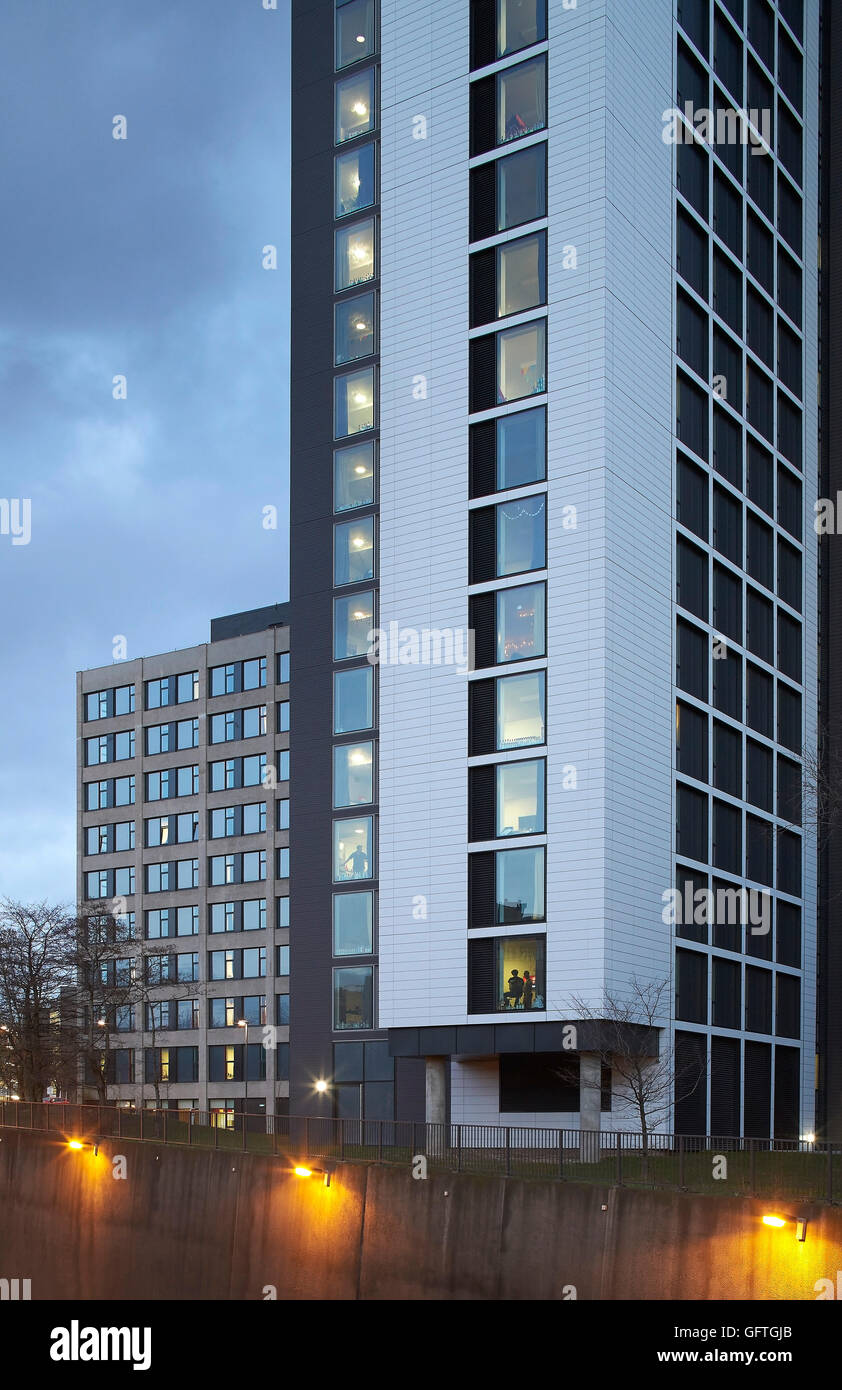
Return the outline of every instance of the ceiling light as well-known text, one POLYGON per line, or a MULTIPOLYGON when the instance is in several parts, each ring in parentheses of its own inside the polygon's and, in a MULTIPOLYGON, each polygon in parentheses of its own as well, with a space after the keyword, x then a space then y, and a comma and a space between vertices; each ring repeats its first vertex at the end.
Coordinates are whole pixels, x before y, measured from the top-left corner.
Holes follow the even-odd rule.
POLYGON ((362 118, 368 114, 368 109, 364 102, 358 101, 352 105, 352 112, 362 118))
POLYGON ((367 470, 365 465, 357 465, 354 470, 355 474, 359 476, 368 476, 367 470))

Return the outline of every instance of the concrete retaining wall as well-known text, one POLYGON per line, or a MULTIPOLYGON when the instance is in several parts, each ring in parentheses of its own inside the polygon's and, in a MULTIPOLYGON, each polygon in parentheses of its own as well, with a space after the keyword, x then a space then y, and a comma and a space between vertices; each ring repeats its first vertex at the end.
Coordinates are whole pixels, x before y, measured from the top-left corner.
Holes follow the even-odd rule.
POLYGON ((56 1138, 3 1128, 0 1135, 0 1278, 31 1278, 33 1299, 256 1299, 271 1285, 279 1299, 451 1299, 512 1300, 578 1299, 814 1300, 818 1279, 833 1279, 842 1267, 842 1208, 812 1207, 806 1242, 797 1243, 792 1226, 777 1232, 760 1224, 766 1205, 752 1200, 451 1174, 418 1181, 401 1168, 342 1164, 326 1190, 320 1179, 297 1179, 279 1158, 107 1140, 95 1157, 90 1149, 74 1153, 56 1138), (126 1178, 114 1178, 122 1166, 115 1157, 124 1155, 126 1178))

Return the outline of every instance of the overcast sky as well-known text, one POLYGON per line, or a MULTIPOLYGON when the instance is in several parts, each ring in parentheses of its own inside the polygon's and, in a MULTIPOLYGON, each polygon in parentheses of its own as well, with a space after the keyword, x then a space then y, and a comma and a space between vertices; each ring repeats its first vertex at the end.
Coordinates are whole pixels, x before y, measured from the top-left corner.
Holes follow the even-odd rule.
POLYGON ((0 185, 2 192, 0 299, 0 497, 31 499, 31 540, 24 545, 0 534, 0 896, 71 902, 75 894, 75 671, 111 662, 114 635, 125 634, 129 659, 207 641, 211 617, 288 598, 288 410, 289 0, 272 12, 253 0, 1 0, 0 185), (278 247, 278 270, 263 269, 261 251, 269 243, 278 247), (278 531, 262 529, 262 507, 278 506, 278 531), (127 399, 113 399, 113 377, 126 376, 127 399), (125 116, 127 139, 113 139, 113 120, 125 116))

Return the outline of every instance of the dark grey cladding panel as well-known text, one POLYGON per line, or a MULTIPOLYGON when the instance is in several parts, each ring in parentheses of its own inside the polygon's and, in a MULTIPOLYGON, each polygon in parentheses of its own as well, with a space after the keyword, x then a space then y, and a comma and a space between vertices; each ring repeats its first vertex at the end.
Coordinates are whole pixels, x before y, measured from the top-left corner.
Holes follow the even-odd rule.
POLYGON ((388 1037, 390 1055, 394 1057, 417 1057, 421 1055, 419 1044, 419 1036, 420 1030, 416 1028, 398 1028, 389 1030, 388 1037))
POLYGON ((619 1052, 649 1057, 659 1056, 659 1029, 637 1024, 616 1023, 604 1020, 572 1020, 568 1022, 521 1022, 497 1025, 483 1024, 454 1027, 391 1028, 388 1034, 390 1054, 396 1057, 421 1057, 442 1055, 485 1056, 513 1053, 539 1053, 563 1051, 566 1038, 565 1029, 575 1027, 576 1052, 619 1052))
POLYGON ((274 626, 287 625, 290 620, 290 603, 280 603, 217 618, 211 620, 211 642, 233 638, 260 632, 274 626))
POLYGON ((494 1025, 469 1025, 457 1028, 457 1055, 470 1055, 473 1051, 474 1055, 494 1055, 494 1025))
POLYGON ((429 1056, 453 1055, 456 1047, 456 1027, 426 1027, 419 1030, 419 1044, 421 1048, 422 1055, 429 1056))
POLYGON ((531 1053, 535 1051, 535 1029, 533 1023, 519 1023, 495 1026, 495 1052, 499 1054, 504 1053, 531 1053))

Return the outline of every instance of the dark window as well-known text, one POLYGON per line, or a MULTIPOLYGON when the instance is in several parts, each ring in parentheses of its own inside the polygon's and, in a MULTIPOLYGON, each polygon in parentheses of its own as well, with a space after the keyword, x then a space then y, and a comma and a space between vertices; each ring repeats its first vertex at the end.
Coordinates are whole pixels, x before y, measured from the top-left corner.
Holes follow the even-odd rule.
POLYGON ((676 405, 677 416, 676 431, 680 440, 702 458, 707 459, 708 449, 708 395, 680 371, 677 380, 676 405))
POLYGON ((798 40, 803 42, 803 30, 804 0, 779 0, 779 11, 788 24, 798 40))
POLYGON ((717 949, 739 952, 741 947, 742 929, 741 925, 744 913, 744 900, 740 887, 730 881, 714 878, 713 883, 713 944, 717 949))
POLYGON ((747 35, 751 43, 770 71, 774 71, 774 32, 775 26, 774 15, 766 0, 748 0, 747 35))
POLYGON ((739 963, 714 956, 712 963, 712 1026, 739 1029, 740 1025, 741 985, 739 963))
POLYGON ((676 992, 675 1017, 679 1020, 698 1023, 707 1023, 707 956, 696 952, 678 948, 676 952, 676 992))
POLYGON ((731 183, 719 170, 715 168, 714 175, 713 229, 737 257, 742 258, 743 240, 742 213, 742 199, 731 183))
POLYGON ((748 111, 756 113, 756 119, 751 120, 764 142, 765 146, 753 145, 749 146, 749 159, 768 158, 769 155, 764 147, 768 144, 770 152, 774 147, 774 87, 759 64, 749 54, 747 65, 748 89, 748 111))
POLYGON ((575 1113, 580 1109, 579 1073, 579 1057, 573 1053, 548 1054, 544 1053, 503 1053, 500 1058, 500 1076, 499 1107, 501 1113, 575 1113))
POLYGON ((792 679, 799 682, 802 678, 802 634, 800 624, 779 608, 778 613, 778 653, 777 662, 781 671, 792 679))
POLYGON ((547 144, 542 143, 472 169, 470 176, 470 212, 471 240, 478 240, 546 216, 546 184, 547 144))
POLYGON ((801 825, 802 816, 802 777, 800 765, 779 754, 777 760, 777 813, 780 818, 793 824, 801 825))
POLYGON ((743 1130, 746 1137, 759 1138, 768 1138, 770 1131, 771 1081, 771 1046, 755 1041, 746 1041, 744 1051, 743 1130))
POLYGON ((772 793, 773 773, 773 757, 771 749, 749 738, 746 743, 746 800, 752 804, 770 812, 774 810, 772 793))
POLYGON ((735 719, 742 719, 742 658, 726 646, 715 644, 713 655, 713 703, 717 709, 735 719))
POLYGON ((783 392, 778 391, 778 432, 777 443, 780 453, 798 468, 802 467, 802 419, 800 410, 790 402, 783 392))
POLYGON ((768 293, 772 294, 774 282, 774 237, 763 222, 749 209, 747 215, 747 267, 750 273, 768 293))
POLYGON ((774 1131, 776 1139, 798 1140, 800 1131, 799 1117, 800 1105, 800 1052, 795 1048, 780 1046, 775 1046, 775 1057, 774 1131))
POLYGON ((677 564, 676 599, 677 603, 703 620, 707 620, 709 603, 708 592, 708 557, 706 553, 680 535, 677 540, 677 564))
POLYGON ((706 1133, 706 1041, 702 1035, 677 1031, 675 1035, 674 1067, 675 1079, 675 1117, 674 1121, 676 1133, 702 1135, 706 1133))
POLYGON ((801 199, 784 175, 778 175, 778 230, 799 258, 803 248, 802 205, 801 199))
POLYGON ((800 982, 798 977, 781 972, 776 972, 776 1011, 775 1034, 796 1039, 800 1036, 800 982))
POLYGON ((747 665, 746 719, 748 726, 767 737, 772 737, 773 721, 773 678, 750 662, 747 665))
POLYGON ((801 695, 779 681, 778 686, 778 713, 777 734, 778 742, 792 751, 801 754, 801 695))
POLYGON ((712 837, 712 862, 716 867, 728 872, 738 874, 742 872, 742 847, 741 814, 738 808, 715 797, 713 802, 712 837))
POLYGON ((724 253, 715 248, 713 258, 713 308, 738 336, 742 337, 742 276, 739 271, 724 253))
POLYGON ((769 440, 773 440, 773 392, 771 380, 752 363, 747 364, 747 402, 746 413, 750 424, 769 440))
POLYGON ((678 106, 683 111, 686 104, 690 103, 696 110, 701 110, 709 107, 709 81, 707 71, 693 54, 689 46, 679 37, 677 44, 677 70, 676 93, 678 106))
POLYGON ((779 829, 777 833, 777 886, 779 890, 793 896, 801 896, 801 871, 802 841, 800 836, 790 831, 779 829))
POLYGON ((677 16, 678 22, 702 54, 707 58, 709 49, 709 0, 677 0, 677 16))
POLYGON ((677 457, 677 519, 686 528, 693 531, 704 540, 708 540, 708 474, 680 453, 677 457))
POLYGON ((713 511, 714 522, 713 529, 713 542, 714 548, 735 564, 742 567, 742 506, 731 494, 715 483, 713 511))
POLYGON ((718 633, 742 644, 742 582, 733 572, 715 562, 713 569, 713 625, 718 633))
POLYGON ((772 1033, 772 972, 758 967, 747 965, 745 986, 746 998, 745 1025, 747 1031, 758 1033, 772 1033))
POLYGON ((676 763, 678 771, 697 780, 706 782, 708 777, 708 722, 707 715, 693 706, 678 701, 676 716, 676 763))
POLYGON ((750 348, 771 368, 773 364, 774 354, 774 313, 769 302, 749 285, 747 291, 746 307, 747 319, 747 341, 750 348))
POLYGON ((779 321, 778 328, 778 374, 783 383, 799 398, 802 393, 802 342, 783 322, 779 321))
POLYGON ((747 160, 747 192, 766 217, 772 220, 774 195, 774 171, 772 159, 768 155, 762 154, 749 154, 747 160))
POLYGON ((679 618, 677 622, 676 667, 676 683, 679 688, 700 699, 706 701, 708 697, 708 639, 706 634, 694 626, 679 618))
POLYGON ((676 341, 676 352, 699 376, 706 380, 708 376, 708 316, 688 294, 678 288, 677 295, 676 341))
POLYGON ((678 190, 691 206, 707 221, 709 214, 709 162, 705 147, 696 140, 689 143, 682 143, 677 146, 676 174, 678 190))
POLYGON ((777 591, 780 597, 794 609, 801 612, 802 569, 801 552, 780 536, 778 542, 778 586, 777 591))
POLYGON ((714 132, 716 154, 738 183, 743 184, 743 146, 741 141, 745 128, 733 105, 732 100, 717 83, 715 83, 713 104, 715 125, 714 132))
POLYGON ((735 1136, 739 1134, 740 1096, 740 1041, 714 1035, 711 1039, 711 1069, 710 1134, 717 1136, 735 1136))
POLYGON ((738 34, 717 9, 714 13, 714 70, 718 79, 724 83, 738 106, 742 105, 743 84, 742 77, 742 58, 743 48, 738 34))
POLYGON ((773 604, 751 586, 747 586, 746 603, 746 647, 754 654, 771 665, 774 661, 774 611, 773 604))
MULTIPOLYGON (((777 516, 778 524, 800 541, 802 534, 802 482, 783 466, 778 465, 778 493, 777 516)), ((771 507, 766 509, 771 512, 771 507)))
POLYGON ((778 125, 778 158, 798 184, 802 182, 802 161, 803 155, 801 126, 782 102, 779 106, 778 125))
POLYGON ((799 328, 802 323, 802 276, 800 268, 783 247, 779 245, 778 254, 778 277, 777 296, 780 307, 799 328))
POLYGON ((713 420, 713 468, 735 486, 742 489, 742 430, 740 424, 734 420, 714 401, 713 420))
POLYGON ((679 900, 676 907, 675 920, 676 934, 680 937, 706 944, 708 939, 708 881, 707 876, 696 871, 677 866, 676 873, 676 889, 679 900))
POLYGON ((740 797, 742 792, 742 740, 739 731, 715 718, 713 730, 713 785, 718 789, 732 796, 740 797))
POLYGON ((738 412, 742 410, 742 393, 743 357, 741 348, 726 334, 719 327, 715 327, 713 335, 713 371, 715 392, 718 397, 725 400, 738 412))
POLYGON ((751 512, 747 512, 746 567, 751 576, 771 591, 774 587, 774 534, 772 529, 751 512))
POLYGON ((676 850, 681 856, 703 862, 707 862, 708 855, 707 796, 692 788, 680 784, 676 790, 676 850))
POLYGON ((797 905, 788 903, 778 899, 776 903, 776 959, 778 963, 800 968, 801 964, 801 910, 797 905))
POLYGON ((749 499, 771 516, 774 512, 773 494, 774 490, 774 476, 772 455, 757 441, 749 437, 747 443, 747 492, 749 499))
POLYGON ((772 823, 749 813, 746 818, 746 877, 750 880, 772 886, 772 838, 773 830, 772 823))
POLYGON ((678 272, 702 298, 707 299, 709 278, 708 273, 708 236, 702 227, 683 209, 679 206, 677 213, 676 267, 678 272))

